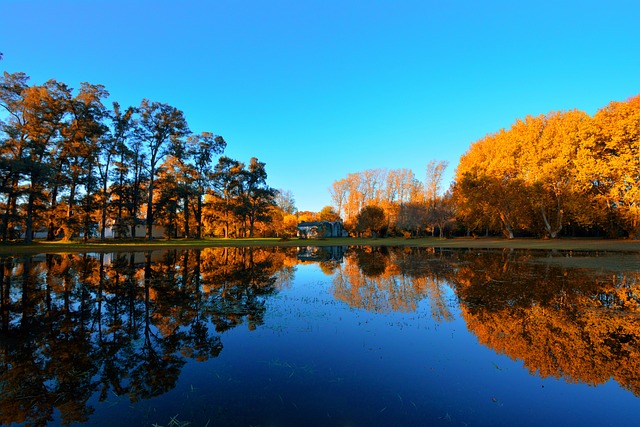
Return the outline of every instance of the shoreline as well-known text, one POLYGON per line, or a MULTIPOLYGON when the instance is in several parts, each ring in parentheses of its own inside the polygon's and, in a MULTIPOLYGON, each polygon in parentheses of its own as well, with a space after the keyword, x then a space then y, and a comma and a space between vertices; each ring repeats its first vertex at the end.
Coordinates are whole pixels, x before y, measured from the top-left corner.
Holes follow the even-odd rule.
POLYGON ((201 240, 185 239, 164 239, 106 242, 95 240, 86 243, 78 241, 63 242, 57 241, 53 242, 37 241, 31 244, 15 243, 0 244, 0 255, 12 255, 46 253, 109 252, 124 252, 169 249, 199 249, 211 247, 280 247, 367 246, 424 247, 462 249, 511 249, 600 251, 623 252, 640 252, 640 240, 579 238, 544 239, 524 238, 509 240, 501 238, 460 238, 444 239, 432 237, 410 239, 400 238, 338 238, 316 239, 292 239, 284 241, 277 238, 253 238, 231 239, 214 238, 201 240))

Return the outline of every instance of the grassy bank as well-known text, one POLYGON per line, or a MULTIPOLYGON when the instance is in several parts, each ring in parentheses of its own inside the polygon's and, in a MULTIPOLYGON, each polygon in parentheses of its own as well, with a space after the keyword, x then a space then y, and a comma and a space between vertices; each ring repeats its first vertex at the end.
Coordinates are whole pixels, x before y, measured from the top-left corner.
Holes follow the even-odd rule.
POLYGON ((392 238, 371 239, 367 238, 336 238, 320 240, 312 239, 305 240, 295 239, 284 241, 273 238, 256 238, 252 239, 212 239, 196 240, 176 239, 172 240, 156 239, 152 241, 144 240, 109 242, 91 241, 87 243, 75 241, 69 242, 53 242, 37 241, 32 244, 13 243, 0 245, 0 254, 6 255, 32 253, 98 252, 135 251, 171 248, 237 247, 258 246, 269 247, 278 246, 285 247, 308 246, 400 246, 456 248, 496 248, 603 251, 640 251, 640 241, 632 240, 584 239, 560 239, 552 240, 530 239, 518 239, 510 240, 495 238, 461 238, 449 239, 427 238, 414 239, 392 238))

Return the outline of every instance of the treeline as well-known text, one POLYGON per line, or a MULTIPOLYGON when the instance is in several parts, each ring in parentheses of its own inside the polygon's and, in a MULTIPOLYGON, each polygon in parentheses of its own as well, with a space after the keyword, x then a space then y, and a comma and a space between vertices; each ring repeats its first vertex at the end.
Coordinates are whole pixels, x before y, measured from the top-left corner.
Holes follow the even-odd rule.
POLYGON ((592 117, 581 111, 552 112, 548 114, 518 120, 507 130, 488 135, 472 144, 469 150, 462 156, 456 173, 453 195, 458 220, 468 231, 480 233, 502 232, 508 239, 518 235, 546 236, 554 238, 562 234, 637 238, 640 229, 640 95, 623 102, 613 102, 601 109, 592 117))
POLYGON ((269 220, 268 212, 275 204, 276 191, 267 185, 265 164, 253 157, 249 165, 223 156, 216 160, 226 147, 224 138, 210 132, 192 133, 182 111, 169 105, 144 99, 137 107, 122 107, 115 101, 109 109, 103 102, 109 95, 104 86, 85 83, 76 91, 54 79, 40 85, 29 85, 25 73, 5 73, 0 79, 0 107, 4 112, 0 127, 0 234, 2 241, 19 238, 31 243, 36 232, 46 232, 46 239, 100 236, 104 240, 109 228, 115 237, 153 237, 154 226, 162 226, 167 237, 182 236, 200 238, 206 233, 218 233, 225 236, 252 236, 257 223, 269 220))
POLYGON ((623 102, 612 102, 592 116, 578 110, 551 113, 517 120, 511 127, 486 136, 475 142, 461 158, 451 187, 442 195, 440 186, 446 163, 431 161, 427 167, 426 180, 422 183, 409 169, 388 170, 377 169, 356 173, 334 182, 330 190, 334 208, 345 221, 345 227, 353 234, 419 235, 427 233, 443 235, 503 235, 508 238, 527 236, 555 238, 562 235, 637 238, 640 234, 640 95, 623 102))
POLYGON ((334 209, 337 215, 343 219, 345 228, 352 234, 391 235, 417 236, 427 233, 435 234, 436 230, 441 237, 452 217, 452 206, 450 194, 440 195, 443 174, 447 166, 447 161, 430 161, 426 168, 426 180, 421 182, 410 169, 371 169, 360 172, 348 174, 345 178, 335 181, 330 189, 334 209))
POLYGON ((424 235, 489 235, 555 237, 563 235, 637 237, 640 232, 640 95, 623 102, 612 102, 592 116, 576 109, 517 120, 512 126, 474 142, 460 160, 452 186, 443 194, 441 186, 447 162, 431 161, 426 168, 426 179, 421 180, 409 169, 372 169, 350 174, 334 182, 330 189, 333 204, 318 213, 297 211, 292 193, 268 187, 265 164, 252 157, 248 165, 222 155, 227 144, 223 137, 210 132, 192 133, 181 110, 169 105, 144 99, 139 106, 122 107, 115 101, 109 109, 104 103, 109 94, 103 86, 84 83, 76 91, 53 79, 41 85, 29 85, 25 73, 5 73, 0 78, 0 214, 0 241, 23 239, 28 243, 37 235, 49 240, 82 237, 152 238, 161 229, 166 237, 241 237, 294 235, 299 221, 341 220, 351 235, 419 236, 424 235))

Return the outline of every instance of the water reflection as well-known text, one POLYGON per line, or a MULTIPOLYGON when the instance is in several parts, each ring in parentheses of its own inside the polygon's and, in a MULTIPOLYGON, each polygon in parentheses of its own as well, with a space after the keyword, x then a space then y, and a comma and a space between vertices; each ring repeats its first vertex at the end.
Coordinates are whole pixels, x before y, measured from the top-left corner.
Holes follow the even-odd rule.
POLYGON ((454 279, 462 313, 468 328, 474 332, 483 344, 514 359, 520 359, 531 372, 543 377, 563 378, 567 381, 598 385, 613 379, 636 396, 640 396, 640 273, 635 271, 597 273, 593 270, 561 267, 545 261, 530 262, 533 255, 521 252, 507 251, 490 256, 473 253, 460 254, 456 263, 458 267, 454 279))
POLYGON ((86 403, 95 392, 103 402, 110 393, 128 396, 132 402, 160 395, 174 388, 187 359, 202 361, 218 356, 223 347, 219 333, 244 323, 252 330, 262 323, 265 311, 265 299, 276 290, 276 273, 282 269, 286 255, 276 250, 232 249, 224 248, 199 251, 170 251, 140 254, 116 254, 105 261, 105 255, 45 255, 23 258, 3 257, 0 272, 2 302, 1 307, 0 364, 0 424, 25 423, 43 425, 52 420, 55 408, 59 411, 62 423, 85 422, 93 411, 86 403))
POLYGON ((392 250, 383 247, 354 248, 346 254, 347 262, 336 273, 333 280, 334 297, 354 307, 380 313, 389 312, 414 312, 419 302, 428 298, 432 311, 432 318, 439 320, 452 320, 452 315, 446 303, 444 286, 447 276, 445 272, 450 270, 450 266, 439 252, 436 256, 435 251, 413 249, 409 248, 392 250))
POLYGON ((1 305, 0 310, 0 423, 47 424, 58 410, 61 423, 88 422, 94 409, 87 401, 96 394, 103 403, 110 395, 125 396, 133 403, 162 395, 175 387, 186 363, 191 360, 202 362, 220 356, 225 332, 242 325, 253 331, 265 322, 269 299, 292 285, 298 264, 316 262, 329 279, 334 299, 352 308, 376 313, 415 312, 422 301, 428 301, 432 318, 440 322, 454 319, 446 287, 453 287, 467 328, 485 345, 496 351, 522 361, 532 373, 596 385, 613 379, 636 396, 640 395, 640 291, 637 271, 599 273, 551 262, 557 254, 508 251, 438 251, 431 248, 356 248, 284 249, 223 248, 139 253, 58 255, 0 258, 1 305))

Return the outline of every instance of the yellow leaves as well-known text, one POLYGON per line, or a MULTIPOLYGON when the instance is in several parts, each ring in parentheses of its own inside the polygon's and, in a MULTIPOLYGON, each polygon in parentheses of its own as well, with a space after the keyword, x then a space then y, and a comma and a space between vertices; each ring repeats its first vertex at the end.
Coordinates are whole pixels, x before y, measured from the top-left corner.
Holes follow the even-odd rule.
POLYGON ((611 279, 599 275, 593 270, 586 271, 548 265, 542 269, 538 263, 528 263, 524 257, 516 256, 507 258, 485 254, 481 257, 473 255, 459 260, 459 266, 451 279, 461 303, 461 312, 470 330, 485 344, 496 351, 521 360, 530 371, 543 377, 550 376, 590 384, 601 384, 613 377, 624 387, 638 395, 638 349, 637 342, 640 332, 637 314, 640 306, 639 276, 635 273, 616 274, 611 279))
MULTIPOLYGON (((557 221, 556 232, 562 229, 562 222, 586 217, 584 211, 599 215, 592 207, 602 199, 630 235, 640 233, 640 225, 636 215, 627 207, 639 204, 640 167, 640 95, 625 102, 613 102, 597 112, 593 118, 579 110, 551 113, 534 117, 528 116, 515 122, 508 130, 503 129, 496 133, 487 135, 474 143, 461 159, 456 176, 456 181, 459 185, 464 179, 472 179, 478 182, 495 179, 504 186, 505 191, 501 197, 516 198, 521 196, 508 189, 509 181, 520 180, 523 184, 523 191, 528 192, 534 191, 535 197, 530 197, 536 209, 542 208, 543 217, 554 211, 557 221), (568 213, 563 218, 561 212, 568 213)), ((464 192, 464 186, 460 186, 456 194, 456 202, 464 205, 460 211, 474 210, 480 214, 481 208, 468 205, 474 197, 464 192)), ((593 218, 584 223, 577 222, 586 227, 595 222, 606 223, 610 221, 603 217, 598 220, 593 218)), ((554 231, 544 217, 545 231, 553 237, 554 231)), ((487 202, 493 206, 501 203, 501 199, 492 199, 487 202)), ((535 231, 533 222, 527 226, 530 233, 535 231)), ((485 222, 490 222, 490 218, 485 218, 485 222)), ((491 196, 485 189, 484 194, 491 196)), ((472 191, 484 191, 480 188, 472 191)))

